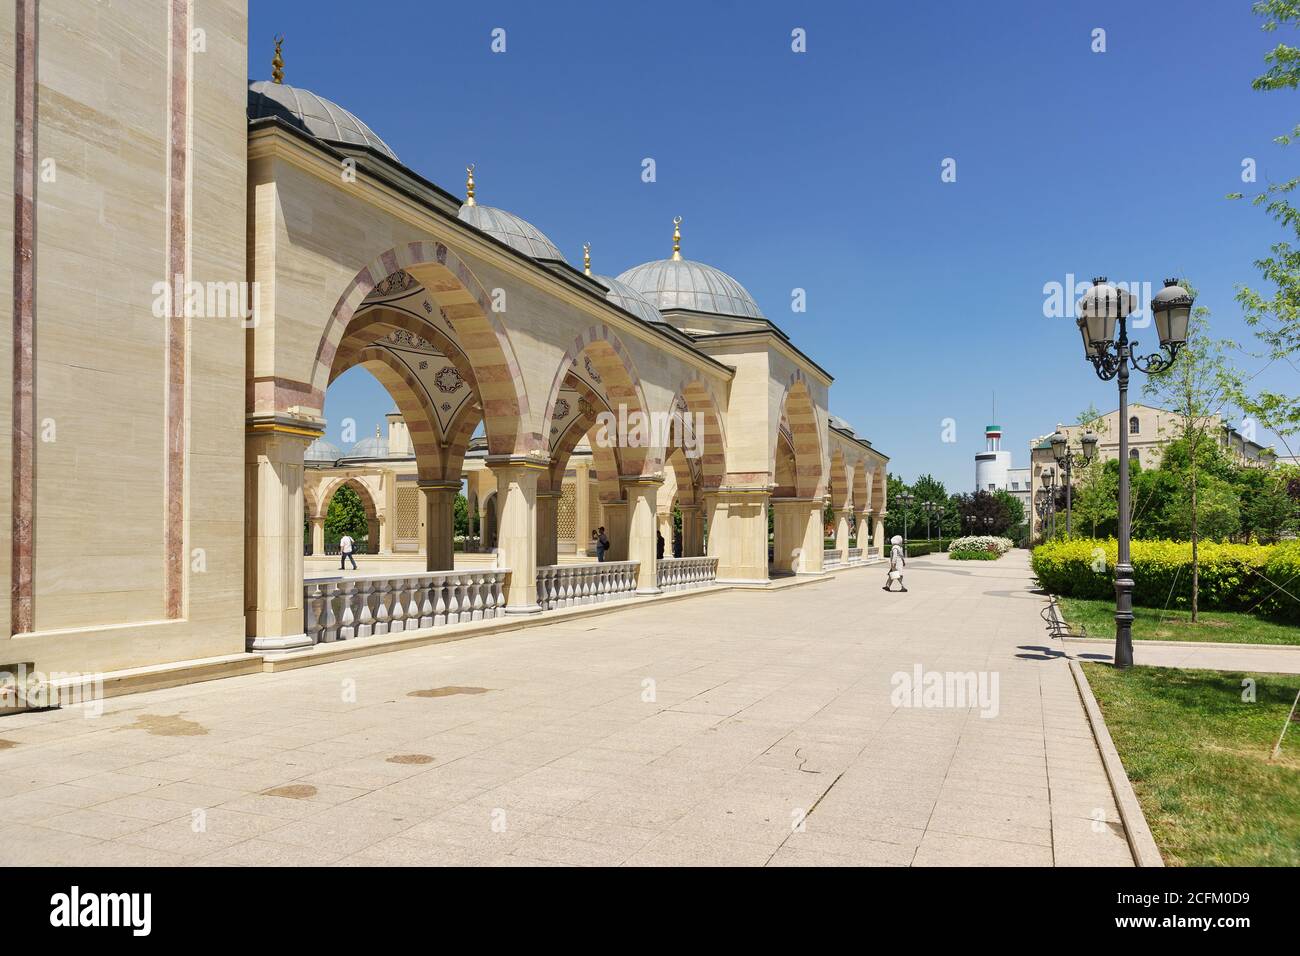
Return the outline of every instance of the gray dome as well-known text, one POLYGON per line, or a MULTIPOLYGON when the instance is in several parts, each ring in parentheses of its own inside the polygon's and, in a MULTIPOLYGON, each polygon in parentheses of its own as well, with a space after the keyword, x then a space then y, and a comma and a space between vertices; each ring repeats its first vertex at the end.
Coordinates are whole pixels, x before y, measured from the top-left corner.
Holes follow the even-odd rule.
POLYGON ((594 275, 593 278, 609 290, 606 296, 608 300, 646 322, 659 323, 664 321, 662 315, 650 300, 618 279, 606 276, 594 275))
POLYGON ((500 241, 533 258, 564 261, 564 257, 557 247, 539 230, 529 222, 502 209, 477 204, 471 205, 467 203, 460 208, 459 219, 487 233, 500 241))
POLYGON ((314 440, 307 448, 304 453, 304 462, 328 463, 332 464, 344 456, 338 447, 321 437, 314 440))
POLYGON ((377 428, 375 436, 364 439, 353 445, 346 457, 351 458, 369 458, 382 459, 390 457, 390 451, 388 441, 379 434, 377 428))
POLYGON ((706 264, 686 259, 665 259, 637 265, 616 278, 646 298, 660 310, 686 309, 709 313, 759 319, 765 318, 754 299, 737 280, 720 270, 706 264))
POLYGON ((399 158, 368 126, 348 110, 307 90, 269 81, 258 81, 249 85, 247 113, 250 120, 268 117, 277 117, 321 140, 331 143, 369 147, 395 161, 399 158))

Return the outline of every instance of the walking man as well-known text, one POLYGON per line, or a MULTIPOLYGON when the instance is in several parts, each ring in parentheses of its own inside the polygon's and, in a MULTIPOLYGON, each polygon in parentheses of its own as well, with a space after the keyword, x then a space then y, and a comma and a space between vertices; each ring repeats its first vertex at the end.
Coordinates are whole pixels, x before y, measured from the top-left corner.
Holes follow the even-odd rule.
POLYGON ((605 556, 610 546, 610 543, 604 525, 598 528, 596 543, 596 553, 598 562, 603 562, 606 560, 605 556))
POLYGON ((887 582, 882 590, 891 591, 893 582, 899 583, 901 592, 908 592, 903 582, 903 571, 906 565, 902 536, 896 535, 891 538, 890 566, 887 576, 887 582))
POLYGON ((352 565, 352 569, 356 570, 357 566, 354 556, 354 541, 350 535, 344 534, 340 540, 340 570, 344 570, 347 561, 351 561, 352 565))

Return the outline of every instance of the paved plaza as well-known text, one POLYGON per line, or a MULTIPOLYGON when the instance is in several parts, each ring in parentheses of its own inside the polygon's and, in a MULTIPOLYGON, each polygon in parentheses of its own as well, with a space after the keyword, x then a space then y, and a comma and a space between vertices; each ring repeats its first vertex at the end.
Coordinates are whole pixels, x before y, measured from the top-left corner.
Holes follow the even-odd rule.
POLYGON ((880 568, 853 569, 799 588, 712 593, 507 633, 307 668, 228 679, 108 700, 97 719, 73 708, 0 720, 0 864, 314 864, 1131 865, 1132 859, 1098 752, 1066 661, 1049 644, 1023 551, 994 562, 957 563, 940 556, 911 562, 908 594, 882 592, 880 568), (898 693, 896 675, 913 676, 974 672, 989 695, 964 701, 898 693))

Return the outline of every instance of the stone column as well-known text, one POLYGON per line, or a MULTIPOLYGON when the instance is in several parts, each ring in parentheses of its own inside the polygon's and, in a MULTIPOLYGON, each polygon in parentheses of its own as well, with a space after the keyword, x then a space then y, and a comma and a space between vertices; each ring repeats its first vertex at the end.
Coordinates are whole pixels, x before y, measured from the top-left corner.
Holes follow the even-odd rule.
POLYGON ((886 554, 885 529, 885 522, 886 512, 882 511, 876 516, 873 546, 879 550, 882 556, 886 554))
POLYGON ((500 459, 486 459, 497 483, 497 539, 505 565, 510 571, 505 610, 506 614, 523 614, 541 612, 536 597, 537 542, 537 517, 536 494, 537 483, 545 468, 545 463, 519 458, 504 457, 500 459))
POLYGON ((314 517, 314 516, 310 518, 312 541, 312 552, 314 557, 323 557, 325 554, 325 516, 314 517))
POLYGON ((703 512, 700 505, 685 505, 680 507, 682 518, 682 557, 689 557, 704 556, 704 537, 703 512))
POLYGON ((611 561, 629 560, 628 533, 628 502, 624 500, 603 503, 604 521, 607 535, 610 541, 610 548, 606 555, 606 560, 611 561))
POLYGON ((817 573, 822 570, 821 503, 820 499, 798 498, 773 498, 774 518, 773 569, 806 573, 817 573), (793 554, 797 549, 802 553, 802 559, 797 565, 793 554))
POLYGON ((379 516, 368 519, 367 547, 372 553, 381 554, 391 554, 391 548, 384 539, 387 526, 379 516))
POLYGON ((769 581, 768 562, 767 508, 769 493, 766 489, 731 488, 719 490, 705 497, 709 531, 708 554, 718 558, 717 583, 765 583, 769 581))
POLYGON ((245 570, 246 648, 251 652, 274 654, 312 646, 312 640, 304 633, 304 576, 302 532, 304 518, 303 455, 307 446, 323 432, 324 421, 304 416, 262 415, 249 417, 246 435, 245 532, 245 570))
POLYGON ((850 535, 850 529, 853 513, 849 507, 837 509, 837 520, 835 542, 835 546, 841 555, 841 562, 847 564, 849 559, 850 535))
MULTIPOLYGON (((665 558, 671 558, 673 554, 674 535, 675 531, 672 512, 661 512, 656 515, 657 535, 662 536, 664 540, 663 554, 665 558)), ((656 555, 658 547, 658 542, 656 537, 656 555)))
POLYGON ((590 515, 591 511, 590 461, 581 461, 574 464, 575 476, 574 505, 575 509, 575 554, 580 556, 586 554, 593 556, 591 541, 592 528, 590 515))
POLYGON ((639 562, 636 594, 658 594, 656 562, 658 524, 656 520, 658 490, 663 481, 661 477, 636 476, 619 479, 626 495, 627 515, 625 538, 626 542, 626 555, 618 560, 633 560, 639 562))
POLYGON ((856 538, 857 546, 863 550, 863 558, 865 559, 870 542, 871 535, 870 532, 870 508, 865 508, 856 513, 856 538))
POLYGON ((431 571, 454 570, 454 514, 455 500, 460 488, 459 482, 445 481, 419 481, 418 486, 424 498, 424 511, 426 570, 431 571))
POLYGON ((550 566, 558 563, 558 506, 561 494, 557 492, 540 492, 536 494, 537 514, 537 566, 550 566))

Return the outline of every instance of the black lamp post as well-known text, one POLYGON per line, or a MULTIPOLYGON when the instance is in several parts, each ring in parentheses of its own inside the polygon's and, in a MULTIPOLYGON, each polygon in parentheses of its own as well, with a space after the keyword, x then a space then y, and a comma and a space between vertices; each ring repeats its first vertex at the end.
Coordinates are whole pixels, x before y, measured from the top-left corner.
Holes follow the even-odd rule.
POLYGON ((1122 289, 1108 283, 1105 277, 1098 277, 1079 303, 1077 324, 1083 340, 1086 356, 1103 382, 1117 378, 1119 394, 1119 421, 1118 556, 1115 572, 1116 608, 1116 637, 1114 664, 1124 669, 1133 665, 1132 624, 1132 593, 1134 585, 1130 551, 1130 491, 1127 416, 1129 367, 1146 373, 1163 372, 1173 365, 1179 351, 1186 343, 1193 298, 1175 279, 1166 279, 1163 289, 1153 297, 1151 304, 1161 351, 1143 356, 1133 354, 1139 343, 1128 340, 1127 317, 1138 307, 1134 297, 1122 289))
POLYGON ((903 517, 904 529, 903 541, 904 555, 907 555, 908 533, 907 526, 908 511, 914 498, 913 494, 906 492, 898 496, 903 505, 903 517))
POLYGON ((1046 503, 1040 515, 1040 529, 1044 536, 1044 540, 1055 537, 1056 494, 1055 489, 1055 469, 1048 467, 1041 472, 1040 477, 1046 503))
POLYGON ((1096 434, 1089 430, 1085 430, 1080 439, 1081 454, 1076 455, 1069 445, 1068 435, 1058 429, 1050 438, 1051 449, 1058 466, 1063 472, 1063 480, 1066 496, 1066 505, 1067 537, 1072 534, 1072 468, 1085 466, 1093 460, 1098 440, 1096 434))
POLYGON ((932 501, 926 501, 922 503, 922 507, 926 514, 927 528, 927 541, 931 541, 931 518, 938 510, 940 506, 936 503, 932 501))

